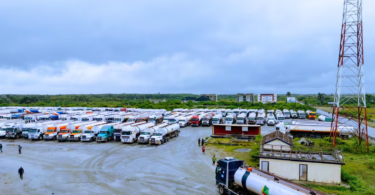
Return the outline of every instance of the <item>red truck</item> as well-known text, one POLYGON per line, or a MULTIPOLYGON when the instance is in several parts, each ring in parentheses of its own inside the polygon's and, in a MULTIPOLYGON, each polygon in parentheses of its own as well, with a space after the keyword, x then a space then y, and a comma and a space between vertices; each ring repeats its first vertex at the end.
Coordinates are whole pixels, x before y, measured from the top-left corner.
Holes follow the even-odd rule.
POLYGON ((196 115, 192 117, 191 120, 191 126, 194 127, 200 126, 201 124, 202 115, 196 115))

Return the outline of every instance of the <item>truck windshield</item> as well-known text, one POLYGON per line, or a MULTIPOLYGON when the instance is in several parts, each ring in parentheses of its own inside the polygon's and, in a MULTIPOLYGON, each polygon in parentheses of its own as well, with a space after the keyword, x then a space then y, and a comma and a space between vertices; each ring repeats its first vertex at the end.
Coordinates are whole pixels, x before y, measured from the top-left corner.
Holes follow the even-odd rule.
POLYGON ((285 118, 283 117, 278 117, 278 120, 285 120, 285 118))
POLYGON ((181 120, 183 119, 179 120, 179 122, 185 122, 185 120, 181 120))
POLYGON ((256 120, 263 120, 263 117, 257 117, 256 120))
POLYGON ((121 118, 115 118, 114 121, 121 121, 121 118))
POLYGON ((126 131, 122 132, 122 135, 131 135, 131 132, 129 131, 126 131))
POLYGON ((22 132, 23 131, 24 132, 28 132, 29 130, 29 128, 23 128, 22 132))
POLYGON ((129 122, 133 122, 135 120, 132 118, 130 118, 126 121, 129 122))
POLYGON ((199 119, 195 118, 193 118, 192 121, 199 121, 199 119))
POLYGON ((169 122, 173 123, 177 121, 175 119, 171 119, 170 118, 169 122))
POLYGON ((95 118, 94 120, 98 121, 102 121, 102 118, 95 118))
POLYGON ((37 131, 37 129, 31 129, 30 128, 29 133, 36 133, 37 131))
POLYGON ((87 118, 83 118, 82 121, 89 121, 89 119, 87 118))
POLYGON ((66 118, 60 118, 60 120, 65 121, 68 119, 66 118))
POLYGON ((232 121, 234 119, 232 118, 225 118, 226 121, 232 121))
POLYGON ((107 131, 100 131, 100 134, 107 134, 107 131))
POLYGON ((47 130, 47 132, 54 132, 54 130, 47 130))
POLYGON ((284 112, 285 115, 289 115, 291 113, 287 112, 284 112))
POLYGON ((59 132, 64 133, 68 133, 70 131, 66 130, 62 130, 59 132))
POLYGON ((114 132, 117 133, 121 132, 121 129, 114 129, 114 132))
POLYGON ((84 131, 84 133, 90 134, 94 132, 92 131, 84 131))
POLYGON ((141 135, 150 135, 150 133, 148 132, 142 132, 141 135))
POLYGON ((163 134, 159 133, 153 133, 153 136, 161 136, 163 134))
POLYGON ((212 121, 219 121, 219 118, 213 118, 212 121))
POLYGON ((137 119, 136 122, 142 122, 144 120, 142 119, 137 119))
POLYGON ((249 120, 255 120, 255 118, 254 117, 250 117, 249 120))
POLYGON ((72 132, 74 133, 79 133, 83 132, 79 130, 75 130, 75 131, 72 132))
POLYGON ((315 113, 311 113, 308 115, 314 116, 317 114, 315 113))
POLYGON ((72 118, 73 121, 78 121, 78 118, 72 118))
POLYGON ((244 118, 240 117, 238 118, 236 119, 238 120, 244 120, 244 118))

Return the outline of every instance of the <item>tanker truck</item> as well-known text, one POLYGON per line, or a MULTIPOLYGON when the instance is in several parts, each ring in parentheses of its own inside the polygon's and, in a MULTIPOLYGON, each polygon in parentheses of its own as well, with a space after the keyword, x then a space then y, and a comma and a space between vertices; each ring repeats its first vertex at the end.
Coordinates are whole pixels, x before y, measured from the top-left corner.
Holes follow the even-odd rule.
POLYGON ((121 141, 121 131, 124 126, 130 125, 136 123, 134 122, 128 122, 124 123, 116 124, 114 126, 114 141, 121 141))
POLYGON ((250 195, 254 194, 259 195, 302 195, 321 194, 310 189, 302 186, 291 182, 287 180, 283 180, 273 176, 250 167, 244 166, 244 161, 235 159, 231 157, 225 157, 227 158, 221 159, 217 162, 217 166, 215 172, 216 185, 220 194, 225 195, 250 195))
POLYGON ((151 138, 150 139, 149 144, 155 144, 160 145, 167 142, 171 139, 175 137, 179 136, 179 132, 180 127, 179 124, 172 124, 158 129, 153 133, 151 138))
POLYGON ((12 138, 17 139, 22 137, 22 130, 23 126, 22 124, 14 123, 8 123, 2 127, 3 130, 1 134, 0 133, 0 137, 12 138))
POLYGON ((83 130, 83 132, 81 136, 81 141, 83 142, 87 142, 94 141, 96 140, 96 136, 100 133, 99 132, 103 126, 107 125, 107 123, 105 122, 99 122, 97 123, 88 125, 84 125, 86 126, 82 128, 83 130))
POLYGON ((138 143, 141 144, 145 144, 149 143, 149 141, 153 133, 156 132, 157 129, 168 126, 168 124, 167 123, 164 123, 157 125, 149 128, 142 131, 138 139, 138 143))
POLYGON ((60 123, 62 124, 58 124, 47 128, 47 132, 44 134, 43 139, 46 140, 56 140, 57 138, 58 133, 59 135, 60 129, 64 129, 70 124, 68 123, 60 123))
POLYGON ((138 139, 139 136, 141 132, 142 131, 152 126, 154 126, 154 123, 143 123, 141 124, 137 123, 135 124, 126 126, 122 128, 121 135, 121 142, 124 143, 135 143, 138 139))

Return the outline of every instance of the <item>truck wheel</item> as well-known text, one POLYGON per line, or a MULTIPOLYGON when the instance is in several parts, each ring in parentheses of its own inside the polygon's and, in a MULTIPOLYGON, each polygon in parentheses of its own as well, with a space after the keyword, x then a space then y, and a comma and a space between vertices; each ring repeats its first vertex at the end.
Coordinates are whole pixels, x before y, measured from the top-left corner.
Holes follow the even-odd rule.
POLYGON ((221 184, 219 187, 219 193, 222 195, 226 194, 225 193, 225 190, 223 186, 221 184))

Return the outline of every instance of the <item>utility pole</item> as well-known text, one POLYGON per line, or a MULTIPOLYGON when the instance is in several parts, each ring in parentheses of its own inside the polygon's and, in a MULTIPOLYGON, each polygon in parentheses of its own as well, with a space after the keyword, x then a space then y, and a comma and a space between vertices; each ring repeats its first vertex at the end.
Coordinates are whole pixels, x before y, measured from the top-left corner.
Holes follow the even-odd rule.
POLYGON ((364 77, 363 32, 362 9, 362 0, 344 0, 343 18, 339 53, 338 68, 336 86, 332 116, 330 139, 333 137, 333 146, 336 146, 336 139, 339 135, 341 130, 348 129, 344 127, 354 127, 354 132, 358 137, 360 146, 364 138, 368 147, 368 134, 367 123, 366 100, 364 77), (345 109, 346 114, 349 119, 343 117, 339 117, 339 111, 345 109), (345 128, 338 128, 339 124, 345 128))

